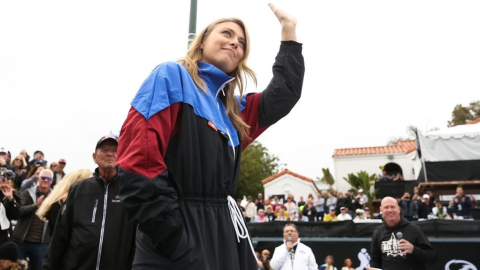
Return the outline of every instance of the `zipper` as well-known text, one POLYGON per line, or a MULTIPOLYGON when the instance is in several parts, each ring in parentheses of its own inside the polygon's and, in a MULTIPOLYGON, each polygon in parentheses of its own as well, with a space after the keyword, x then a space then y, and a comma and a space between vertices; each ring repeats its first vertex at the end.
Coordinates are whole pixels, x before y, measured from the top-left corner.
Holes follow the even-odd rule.
POLYGON ((104 230, 106 215, 107 206, 108 196, 108 187, 109 183, 108 182, 105 186, 104 200, 102 221, 100 238, 99 245, 98 253, 97 257, 97 261, 96 270, 99 270, 101 257, 102 248, 103 244, 104 230))
POLYGON ((92 219, 92 223, 95 223, 96 212, 98 204, 98 199, 95 199, 95 205, 93 210, 92 219))
MULTIPOLYGON (((227 84, 235 79, 236 78, 231 78, 231 79, 227 81, 223 84, 221 86, 217 91, 215 96, 215 100, 217 104, 217 108, 220 109, 220 108, 217 98, 218 100, 218 95, 221 91, 225 97, 225 95, 224 88, 227 84)), ((233 141, 233 140, 230 135, 228 128, 225 125, 225 128, 227 132, 228 137, 232 145, 233 154, 233 158, 235 161, 235 147, 233 141)))

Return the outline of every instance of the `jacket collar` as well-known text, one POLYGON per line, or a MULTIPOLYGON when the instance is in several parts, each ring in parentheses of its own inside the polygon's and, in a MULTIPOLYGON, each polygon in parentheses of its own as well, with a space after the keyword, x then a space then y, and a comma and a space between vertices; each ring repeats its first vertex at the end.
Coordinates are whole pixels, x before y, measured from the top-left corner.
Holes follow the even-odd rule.
POLYGON ((198 64, 198 68, 199 76, 207 83, 208 92, 212 93, 215 97, 217 95, 218 91, 222 90, 226 84, 234 79, 234 77, 231 77, 226 74, 213 65, 204 62, 198 61, 197 66, 198 64))
MULTIPOLYGON (((294 242, 293 246, 296 246, 300 244, 300 236, 295 243, 294 242)), ((284 239, 283 240, 285 245, 287 241, 284 239)))
POLYGON ((94 173, 94 177, 97 182, 102 184, 104 185, 114 181, 117 179, 119 173, 119 169, 118 165, 116 166, 115 167, 117 172, 115 177, 108 182, 108 183, 100 176, 98 167, 96 168, 94 173))

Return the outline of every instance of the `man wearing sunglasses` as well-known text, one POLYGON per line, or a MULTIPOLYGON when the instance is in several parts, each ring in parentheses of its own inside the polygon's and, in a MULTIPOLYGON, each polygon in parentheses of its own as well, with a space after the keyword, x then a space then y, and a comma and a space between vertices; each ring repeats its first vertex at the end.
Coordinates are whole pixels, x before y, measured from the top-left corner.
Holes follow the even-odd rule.
POLYGON ((20 217, 13 233, 13 240, 18 243, 19 253, 19 259, 25 260, 29 257, 29 264, 28 269, 35 270, 40 270, 43 259, 45 256, 50 239, 50 235, 46 229, 47 223, 38 218, 35 214, 37 210, 51 191, 51 187, 53 178, 53 172, 48 169, 43 169, 39 174, 36 183, 22 192, 21 197, 20 217))

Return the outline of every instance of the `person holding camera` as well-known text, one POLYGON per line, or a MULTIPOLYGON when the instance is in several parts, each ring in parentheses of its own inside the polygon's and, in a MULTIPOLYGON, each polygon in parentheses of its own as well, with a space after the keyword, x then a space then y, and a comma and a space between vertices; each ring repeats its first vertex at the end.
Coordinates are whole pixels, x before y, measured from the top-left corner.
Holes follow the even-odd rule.
POLYGON ((6 147, 0 147, 0 169, 6 170, 10 170, 14 172, 16 171, 15 167, 10 165, 9 162, 9 157, 8 153, 9 151, 4 148, 6 147))
POLYGON ((401 216, 405 217, 407 220, 411 221, 415 219, 416 219, 418 210, 417 208, 417 204, 411 200, 411 197, 409 192, 405 192, 401 199, 398 203, 401 209, 401 216))
POLYGON ((0 228, 1 226, 0 235, 0 245, 9 241, 9 237, 12 233, 11 226, 11 221, 18 219, 20 215, 19 208, 20 207, 19 203, 20 199, 13 192, 12 183, 16 175, 13 171, 9 170, 2 170, 0 173, 0 188, 2 192, 0 194, 0 228))

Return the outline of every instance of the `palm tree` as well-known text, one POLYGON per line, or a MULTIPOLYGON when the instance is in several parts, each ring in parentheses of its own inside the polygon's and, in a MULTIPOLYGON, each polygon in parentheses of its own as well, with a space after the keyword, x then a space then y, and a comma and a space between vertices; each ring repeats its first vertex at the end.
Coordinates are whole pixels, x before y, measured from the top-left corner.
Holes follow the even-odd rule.
MULTIPOLYGON (((322 183, 329 185, 329 190, 332 190, 332 186, 334 185, 335 181, 331 173, 330 174, 329 168, 322 168, 322 171, 324 176, 321 178, 317 177, 317 181, 318 180, 322 183)), ((321 192, 320 190, 315 183, 316 182, 313 182, 314 186, 317 191, 317 192, 321 192)))
POLYGON ((379 189, 377 189, 372 192, 371 191, 371 187, 373 187, 375 182, 376 176, 375 174, 370 175, 365 171, 360 171, 356 175, 352 173, 348 174, 348 177, 344 177, 344 181, 345 180, 352 186, 352 190, 354 190, 354 193, 357 193, 359 189, 363 189, 364 193, 367 197, 368 198, 368 202, 367 204, 370 209, 373 209, 373 201, 379 189))

